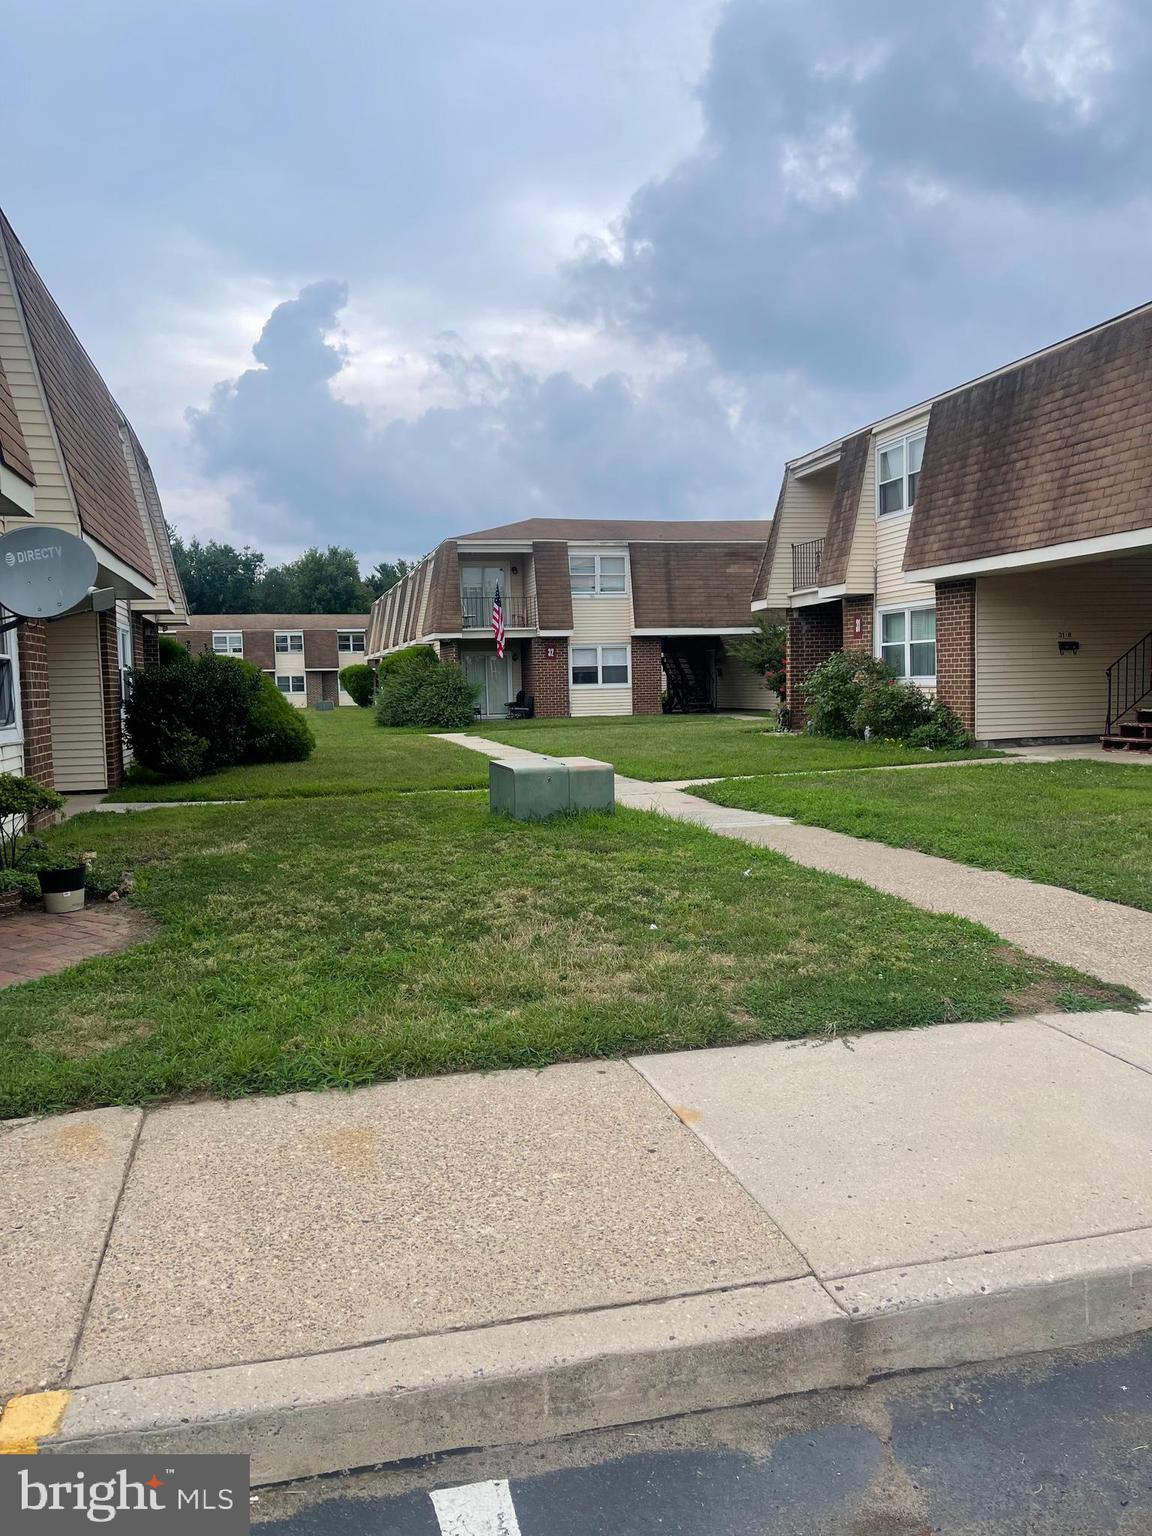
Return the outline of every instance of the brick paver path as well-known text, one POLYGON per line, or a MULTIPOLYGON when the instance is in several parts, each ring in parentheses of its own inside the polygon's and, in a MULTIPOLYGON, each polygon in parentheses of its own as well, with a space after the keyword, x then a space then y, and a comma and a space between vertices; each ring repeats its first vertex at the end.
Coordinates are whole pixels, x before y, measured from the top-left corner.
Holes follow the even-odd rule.
POLYGON ((87 958, 122 950, 149 937, 153 929, 146 918, 125 902, 87 906, 82 913, 64 916, 52 916, 40 911, 23 912, 0 919, 0 987, 35 979, 61 971, 87 958))

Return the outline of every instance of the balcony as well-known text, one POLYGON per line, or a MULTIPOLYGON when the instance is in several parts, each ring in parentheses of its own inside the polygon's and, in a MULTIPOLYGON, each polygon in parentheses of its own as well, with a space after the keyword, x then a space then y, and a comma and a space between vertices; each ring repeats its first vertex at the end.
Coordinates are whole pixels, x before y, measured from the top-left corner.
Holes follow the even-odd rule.
MULTIPOLYGON (((465 586, 462 590, 462 630, 490 631, 494 598, 494 589, 465 586)), ((505 630, 532 629, 537 626, 537 613, 535 599, 519 595, 507 596, 502 595, 502 602, 505 630)))
POLYGON ((824 538, 792 544, 792 590, 798 592, 819 587, 820 567, 824 538))

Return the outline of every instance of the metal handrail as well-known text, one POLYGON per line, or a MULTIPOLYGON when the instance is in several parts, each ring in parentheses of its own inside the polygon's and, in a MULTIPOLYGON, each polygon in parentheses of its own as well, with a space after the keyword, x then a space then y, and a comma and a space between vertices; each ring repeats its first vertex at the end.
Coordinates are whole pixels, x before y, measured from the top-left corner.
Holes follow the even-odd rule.
POLYGON ((820 538, 799 543, 792 543, 792 561, 793 591, 801 591, 819 587, 820 564, 825 539, 820 538))
MULTIPOLYGON (((462 630, 490 629, 495 592, 495 588, 465 587, 462 591, 462 630)), ((508 597, 502 593, 502 606, 505 629, 536 628, 536 602, 534 598, 519 596, 508 597)))
POLYGON ((1107 668, 1108 694, 1107 716, 1105 735, 1111 735, 1113 726, 1152 692, 1152 630, 1107 668))

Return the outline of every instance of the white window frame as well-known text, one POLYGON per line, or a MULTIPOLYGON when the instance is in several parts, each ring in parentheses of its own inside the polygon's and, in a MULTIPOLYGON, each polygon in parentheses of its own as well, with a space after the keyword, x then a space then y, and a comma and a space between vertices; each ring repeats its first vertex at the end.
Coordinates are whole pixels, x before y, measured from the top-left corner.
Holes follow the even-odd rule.
POLYGON ((571 688, 604 688, 617 689, 631 686, 631 646, 627 643, 608 643, 601 644, 571 644, 570 649, 569 680, 571 688), (621 651, 625 652, 627 676, 625 680, 606 682, 602 681, 604 665, 603 651, 621 651), (593 683, 577 682, 573 676, 576 669, 575 655, 577 651, 594 651, 596 655, 597 682, 593 683))
MULTIPOLYGON (((937 611, 937 603, 929 600, 904 604, 890 604, 876 608, 874 650, 877 658, 884 661, 883 620, 886 615, 901 613, 905 615, 905 633, 904 644, 906 674, 898 680, 927 688, 936 688, 936 671, 929 675, 912 674, 910 670, 911 645, 929 642, 913 641, 911 635, 912 623, 911 618, 912 612, 937 611)), ((938 647, 938 638, 934 637, 933 644, 938 647)))
POLYGON ((302 673, 294 674, 280 673, 275 676, 276 687, 283 693, 288 695, 306 693, 306 676, 302 673))
POLYGON ((630 571, 627 550, 622 548, 602 552, 574 549, 569 550, 569 579, 572 596, 578 598, 609 597, 626 597, 630 589, 630 571), (603 590, 601 562, 605 559, 623 560, 623 587, 603 590), (589 590, 579 590, 572 586, 572 579, 575 574, 593 577, 593 588, 589 590), (573 560, 593 562, 593 571, 576 573, 572 569, 573 560))
POLYGON ((304 655, 304 631, 296 631, 274 631, 274 655, 304 655), (299 645, 291 643, 298 640, 299 645))
MULTIPOLYGON (((13 719, 11 723, 0 723, 0 743, 7 745, 21 745, 23 741, 22 710, 21 702, 18 629, 13 628, 0 635, 0 664, 10 673, 13 707, 13 719)), ((0 625, 11 622, 12 616, 0 608, 0 625)))
POLYGON ((130 674, 134 664, 133 657, 132 630, 130 626, 117 625, 117 648, 121 695, 121 711, 123 711, 131 692, 130 674))
POLYGON ((236 655, 243 657, 244 652, 243 641, 243 633, 234 631, 212 631, 212 650, 215 655, 236 655), (233 642, 239 643, 234 646, 233 642))
POLYGON ((337 630, 337 650, 339 654, 362 655, 366 653, 366 630, 337 630), (357 639, 361 640, 358 648, 352 642, 357 639), (350 641, 347 645, 342 643, 346 640, 350 641))
MULTIPOLYGON (((918 441, 922 444, 926 440, 927 426, 912 431, 885 439, 875 445, 875 506, 877 520, 883 520, 907 514, 913 510, 914 500, 909 494, 909 467, 910 446, 918 441), (881 491, 880 464, 881 454, 897 447, 901 448, 903 457, 901 482, 903 504, 900 508, 885 512, 881 510, 881 491)), ((921 468, 915 472, 918 477, 922 470, 922 456, 921 468)))

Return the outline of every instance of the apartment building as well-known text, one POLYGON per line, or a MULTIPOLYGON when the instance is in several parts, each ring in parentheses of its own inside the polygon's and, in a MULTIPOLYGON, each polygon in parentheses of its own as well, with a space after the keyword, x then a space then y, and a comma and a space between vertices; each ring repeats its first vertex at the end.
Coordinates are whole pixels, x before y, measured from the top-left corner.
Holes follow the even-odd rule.
MULTIPOLYGON (((24 620, 0 634, 0 772, 24 773, 62 791, 100 791, 120 784, 125 760, 121 714, 128 669, 156 661, 158 626, 185 624, 187 615, 154 478, 138 438, 35 269, 7 219, 0 212, 0 534, 37 523, 75 535, 88 544, 97 561, 96 585, 81 603, 59 618, 24 620)), ((13 623, 13 617, 0 609, 0 630, 13 623)))
POLYGON ((178 636, 195 655, 205 650, 244 658, 274 677, 278 688, 293 705, 303 708, 325 702, 335 705, 354 705, 354 701, 340 685, 339 674, 344 667, 365 661, 369 615, 340 615, 196 614, 189 619, 189 627, 178 636))
POLYGON ((1147 305, 803 455, 787 464, 756 587, 753 609, 786 608, 789 617, 788 671, 794 724, 803 725, 803 704, 797 688, 818 664, 840 647, 863 648, 888 661, 899 675, 939 694, 981 742, 1016 742, 1106 738, 1127 746, 1151 733, 1136 713, 1152 692, 1152 305, 1147 305))
POLYGON ((430 642, 443 657, 459 662, 478 689, 478 713, 483 717, 503 717, 509 703, 522 694, 538 716, 656 714, 662 710, 768 709, 775 702, 762 677, 729 653, 728 642, 751 631, 749 605, 768 523, 755 521, 682 522, 532 518, 447 540, 373 605, 367 652, 371 661, 415 643, 430 642), (499 589, 507 642, 503 659, 496 654, 491 611, 499 589))

